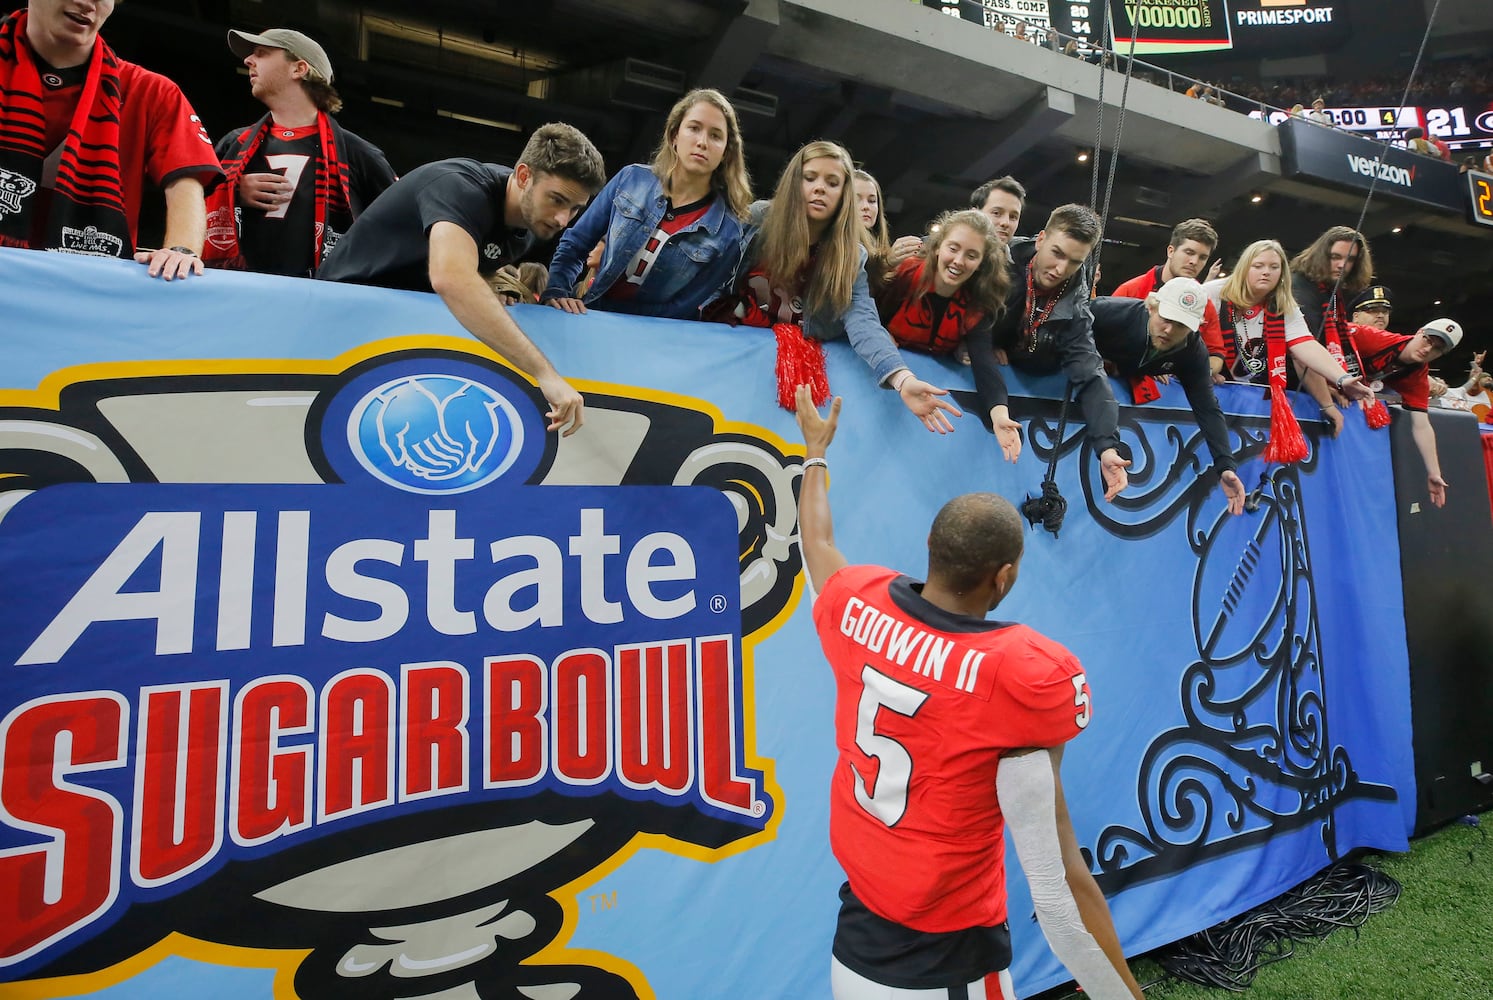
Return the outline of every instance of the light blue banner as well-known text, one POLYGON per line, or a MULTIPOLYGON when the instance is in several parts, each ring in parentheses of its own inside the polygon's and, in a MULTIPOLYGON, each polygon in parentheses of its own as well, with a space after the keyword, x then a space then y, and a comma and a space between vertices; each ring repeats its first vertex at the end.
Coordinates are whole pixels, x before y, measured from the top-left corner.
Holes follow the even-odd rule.
MULTIPOLYGON (((133 264, 0 249, 7 303, 0 354, 0 978, 15 997, 336 996, 824 997, 841 874, 827 846, 833 691, 800 582, 794 504, 801 449, 793 417, 775 406, 773 337, 764 331, 517 306, 513 316, 587 398, 586 428, 564 441, 542 432, 538 392, 469 337, 434 296, 222 272, 167 287, 133 264)), ((842 343, 828 345, 830 386, 846 403, 830 458, 837 541, 850 559, 923 574, 926 528, 943 501, 965 491, 1037 494, 1051 453, 1070 508, 1060 534, 1030 530, 1019 584, 999 612, 1062 641, 1083 660, 1093 693, 1094 721, 1066 752, 1063 778, 1075 825, 1131 955, 1155 948, 1271 898, 1358 846, 1403 851, 1415 818, 1409 696, 1388 439, 1355 416, 1336 441, 1300 408, 1312 453, 1299 467, 1265 469, 1258 458, 1268 420, 1260 389, 1220 389, 1254 511, 1230 519, 1180 388, 1120 415, 1135 460, 1128 491, 1107 505, 1076 406, 1058 441, 1059 382, 1009 376, 1027 447, 1011 466, 971 411, 947 438, 929 434, 842 343)), ((1015 981, 1025 997, 1068 979, 1042 941, 1015 861, 1009 871, 1015 981)), ((914 370, 973 404, 969 369, 909 354, 914 370)))

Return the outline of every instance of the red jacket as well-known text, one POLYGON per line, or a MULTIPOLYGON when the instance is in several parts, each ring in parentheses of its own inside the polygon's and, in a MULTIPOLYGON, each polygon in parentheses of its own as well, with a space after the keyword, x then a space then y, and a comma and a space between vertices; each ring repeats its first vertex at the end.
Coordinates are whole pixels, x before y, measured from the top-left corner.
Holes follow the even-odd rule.
MULTIPOLYGON (((1226 357, 1223 335, 1216 309, 1210 301, 1207 305, 1203 320, 1198 330, 1210 356, 1222 359, 1226 357)), ((1163 266, 1156 266, 1122 284, 1113 292, 1113 296, 1144 299, 1157 289, 1163 266)))

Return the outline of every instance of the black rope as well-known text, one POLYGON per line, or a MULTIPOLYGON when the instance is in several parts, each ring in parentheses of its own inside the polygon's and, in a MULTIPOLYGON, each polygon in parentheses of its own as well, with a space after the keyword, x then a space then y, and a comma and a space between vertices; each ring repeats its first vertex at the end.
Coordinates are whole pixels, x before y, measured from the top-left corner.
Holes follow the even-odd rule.
MULTIPOLYGON (((1138 33, 1137 25, 1146 0, 1138 0, 1132 22, 1130 42, 1119 110, 1111 153, 1102 209, 1097 199, 1097 173, 1100 149, 1096 143, 1095 152, 1095 180, 1092 207, 1099 212, 1101 223, 1101 232, 1106 229, 1110 213, 1113 188, 1115 183, 1128 102, 1128 92, 1135 64, 1134 55, 1138 33)), ((1092 275, 1097 275, 1104 246, 1102 238, 1094 250, 1089 264, 1092 275)), ((1099 99, 1102 117, 1103 87, 1103 70, 1101 66, 1101 81, 1099 99)), ((1110 5, 1106 3, 1105 8, 1107 14, 1110 5)))
MULTIPOLYGON (((1442 0, 1436 0, 1427 21, 1427 26, 1402 94, 1402 98, 1396 110, 1404 109, 1419 70, 1442 0)), ((1358 240, 1363 241, 1362 230, 1371 201, 1375 193, 1381 171, 1373 170, 1369 188, 1363 202, 1357 223, 1354 228, 1358 240)), ((1341 284, 1351 267, 1345 267, 1334 282, 1332 291, 1327 300, 1327 305, 1332 305, 1339 294, 1341 284)), ((1392 142, 1387 133, 1379 148, 1377 157, 1382 163, 1392 142)), ((1322 327, 1313 332, 1319 341, 1326 324, 1327 309, 1323 308, 1322 327)))
POLYGON ((1110 5, 1105 1, 1102 6, 1099 58, 1099 83, 1096 108, 1096 132, 1091 170, 1091 191, 1089 204, 1097 209, 1099 198, 1100 157, 1103 134, 1104 94, 1106 67, 1109 53, 1108 42, 1110 35, 1110 5))
MULTIPOLYGON (((1399 899, 1400 883, 1376 868, 1361 863, 1339 862, 1298 886, 1247 912, 1149 954, 1172 978, 1232 992, 1245 992, 1261 968, 1292 956, 1297 942, 1326 936, 1344 927, 1357 931, 1371 915, 1389 908, 1399 899)), ((1167 981, 1165 977, 1143 985, 1143 992, 1167 981)), ((1075 1000, 1084 994, 1070 991, 1059 1000, 1075 1000)))
POLYGON ((1364 864, 1341 862, 1276 898, 1249 911, 1156 951, 1153 956, 1171 976, 1196 984, 1238 992, 1246 990, 1261 968, 1292 956, 1298 941, 1325 937, 1342 927, 1357 931, 1371 915, 1394 905, 1401 892, 1400 884, 1382 871, 1364 864))
POLYGON ((1060 493, 1055 478, 1066 430, 1068 412, 1073 396, 1074 386, 1070 381, 1060 408, 1057 432, 1039 496, 1027 495, 1019 510, 1033 527, 1039 523, 1057 538, 1067 511, 1067 501, 1060 493))

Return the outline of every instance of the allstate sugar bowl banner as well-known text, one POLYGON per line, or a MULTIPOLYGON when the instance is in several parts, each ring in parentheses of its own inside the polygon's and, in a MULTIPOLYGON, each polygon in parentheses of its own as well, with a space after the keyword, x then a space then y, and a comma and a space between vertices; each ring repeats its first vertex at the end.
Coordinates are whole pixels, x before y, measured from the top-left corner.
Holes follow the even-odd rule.
MULTIPOLYGON (((10 291, 0 363, 0 990, 11 997, 640 998, 825 996, 840 873, 827 847, 833 688, 813 631, 797 551, 795 502, 802 452, 791 416, 774 406, 774 339, 761 331, 520 307, 514 315, 586 397, 586 426, 569 439, 546 432, 538 389, 461 331, 435 296, 218 272, 167 287, 131 264, 0 250, 0 278, 10 291)), ((972 411, 947 438, 932 438, 842 345, 829 345, 830 386, 847 401, 831 459, 838 542, 850 558, 923 573, 926 527, 942 502, 963 491, 1036 494, 1051 456, 1070 509, 1060 535, 1030 531, 1020 584, 1000 612, 1064 641, 1086 663, 1094 721, 1065 754, 1064 779, 1077 831, 1132 955, 1185 935, 1281 892, 1356 846, 1403 849, 1414 816, 1405 655, 1379 623, 1400 620, 1391 482, 1385 438, 1355 425, 1293 469, 1259 464, 1266 414, 1257 390, 1223 389, 1242 477, 1260 492, 1258 510, 1228 518, 1180 390, 1121 414, 1136 460, 1129 491, 1107 506, 1078 415, 1060 424, 1057 382, 1012 380, 1028 448, 1009 466, 972 411)), ((1017 988, 1026 996, 1067 979, 1039 936, 1019 868, 1009 869, 1017 988)), ((910 363, 970 408, 968 371, 915 356, 910 363)))

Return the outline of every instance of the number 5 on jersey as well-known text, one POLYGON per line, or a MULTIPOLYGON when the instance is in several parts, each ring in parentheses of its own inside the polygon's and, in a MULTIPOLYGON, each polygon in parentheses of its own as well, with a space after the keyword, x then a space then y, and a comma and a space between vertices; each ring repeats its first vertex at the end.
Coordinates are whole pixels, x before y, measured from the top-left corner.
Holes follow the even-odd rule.
POLYGON ((913 718, 928 698, 928 693, 895 680, 867 665, 862 670, 863 691, 858 703, 856 745, 863 752, 877 761, 877 775, 872 789, 868 790, 866 780, 859 770, 855 770, 855 796, 862 807, 890 828, 900 821, 906 810, 908 790, 914 763, 906 748, 896 740, 876 731, 878 712, 883 707, 909 718, 913 718))
MULTIPOLYGON (((893 679, 866 664, 861 675, 863 687, 857 710, 856 746, 864 753, 877 761, 877 774, 872 788, 868 788, 866 780, 859 770, 854 770, 856 799, 862 807, 889 827, 895 826, 905 814, 908 794, 914 763, 906 747, 893 738, 876 731, 877 716, 883 707, 907 718, 914 717, 929 697, 928 693, 893 679)), ((1075 725, 1079 730, 1085 729, 1091 719, 1090 698, 1085 674, 1076 674, 1071 679, 1074 689, 1075 725)))

